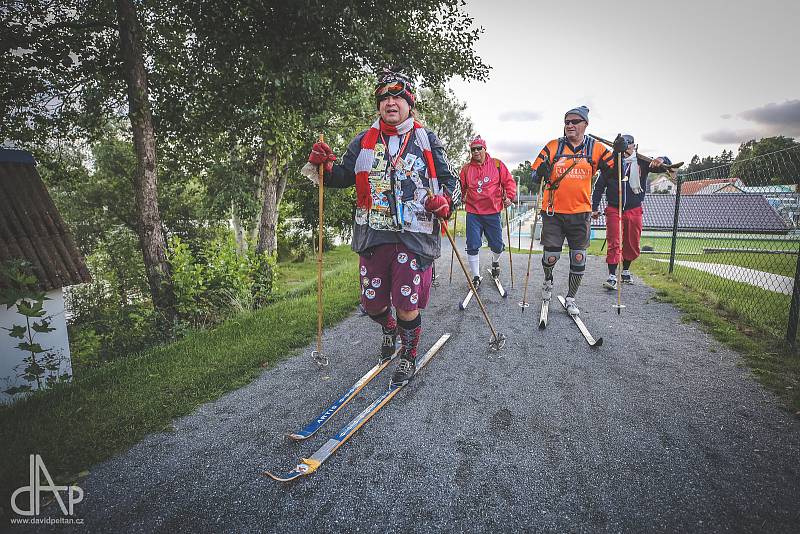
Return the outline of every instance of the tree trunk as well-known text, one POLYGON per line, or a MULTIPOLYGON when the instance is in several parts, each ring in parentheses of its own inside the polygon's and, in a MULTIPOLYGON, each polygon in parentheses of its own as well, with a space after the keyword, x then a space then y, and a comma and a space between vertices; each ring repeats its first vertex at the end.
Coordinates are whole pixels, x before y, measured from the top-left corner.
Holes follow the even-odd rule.
POLYGON ((243 255, 247 249, 247 241, 245 237, 245 231, 237 214, 234 206, 232 206, 232 218, 231 220, 235 238, 237 252, 239 255, 243 255))
POLYGON ((259 225, 259 229, 256 253, 276 254, 277 249, 277 237, 278 205, 277 200, 279 180, 277 176, 278 164, 278 159, 276 154, 270 154, 265 158, 262 176, 262 184, 263 200, 259 225))
POLYGON ((151 110, 148 97, 147 75, 140 41, 141 32, 135 7, 131 0, 116 0, 121 55, 123 60, 128 90, 129 117, 131 122, 137 165, 134 187, 138 220, 137 224, 140 244, 153 302, 154 308, 163 313, 166 320, 173 323, 176 315, 174 294, 169 266, 166 257, 166 243, 162 232, 157 193, 156 150, 151 110))

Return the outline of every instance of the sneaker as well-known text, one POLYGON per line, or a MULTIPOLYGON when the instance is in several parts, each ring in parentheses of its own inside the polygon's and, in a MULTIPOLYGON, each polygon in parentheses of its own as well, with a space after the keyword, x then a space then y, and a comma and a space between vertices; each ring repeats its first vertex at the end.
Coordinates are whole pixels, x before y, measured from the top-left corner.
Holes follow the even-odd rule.
POLYGON ((609 278, 603 283, 603 287, 608 289, 611 290, 616 290, 617 288, 617 280, 615 275, 609 275, 609 278))
POLYGON ((622 282, 626 284, 632 284, 632 276, 630 272, 631 271, 627 271, 623 270, 621 278, 622 278, 622 282))
POLYGON ((574 297, 565 297, 565 304, 567 312, 572 316, 577 316, 580 314, 580 310, 578 308, 574 297))
POLYGON ((405 385, 411 380, 415 373, 416 368, 415 361, 407 358, 403 355, 400 359, 396 368, 391 378, 390 386, 394 386, 395 387, 405 385))
POLYGON ((500 270, 499 263, 497 262, 492 262, 491 272, 491 276, 496 279, 499 278, 500 274, 500 270))
POLYGON ((475 276, 472 281, 472 284, 476 291, 477 290, 478 290, 481 284, 482 278, 481 276, 475 276))
POLYGON ((396 330, 388 332, 384 331, 381 349, 380 363, 386 362, 390 360, 396 351, 396 344, 397 334, 396 330))
POLYGON ((545 280, 542 287, 542 300, 548 301, 551 299, 553 286, 553 280, 545 280))

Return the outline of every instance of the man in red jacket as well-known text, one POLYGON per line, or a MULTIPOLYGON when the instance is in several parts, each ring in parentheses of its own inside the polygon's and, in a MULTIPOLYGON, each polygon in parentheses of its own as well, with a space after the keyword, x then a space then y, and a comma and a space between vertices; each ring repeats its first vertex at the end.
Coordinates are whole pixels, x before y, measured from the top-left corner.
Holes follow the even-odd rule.
POLYGON ((492 277, 500 277, 499 259, 504 249, 500 212, 512 203, 516 194, 516 185, 514 179, 503 162, 488 155, 485 141, 478 135, 470 144, 471 160, 460 172, 460 183, 466 211, 466 250, 473 279, 473 284, 477 289, 481 282, 479 252, 482 242, 482 235, 486 235, 492 254, 492 277))

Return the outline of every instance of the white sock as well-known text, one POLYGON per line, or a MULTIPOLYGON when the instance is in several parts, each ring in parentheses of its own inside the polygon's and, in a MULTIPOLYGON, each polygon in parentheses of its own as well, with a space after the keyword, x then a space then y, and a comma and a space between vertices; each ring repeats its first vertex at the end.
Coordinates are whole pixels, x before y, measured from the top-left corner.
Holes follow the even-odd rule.
POLYGON ((499 262, 500 256, 501 258, 502 253, 500 253, 492 252, 492 261, 495 263, 499 262))
POLYGON ((480 276, 480 258, 479 253, 475 255, 468 255, 468 260, 473 276, 480 276))

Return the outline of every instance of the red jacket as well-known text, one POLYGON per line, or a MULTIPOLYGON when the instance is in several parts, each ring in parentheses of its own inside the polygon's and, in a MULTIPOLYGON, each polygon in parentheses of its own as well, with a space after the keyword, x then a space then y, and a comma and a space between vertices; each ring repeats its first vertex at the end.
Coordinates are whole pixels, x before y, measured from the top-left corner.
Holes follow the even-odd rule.
POLYGON ((459 176, 461 184, 462 193, 467 212, 482 215, 500 213, 503 209, 503 197, 513 201, 516 195, 516 182, 502 161, 494 159, 487 153, 486 159, 482 165, 472 161, 463 167, 459 176))

